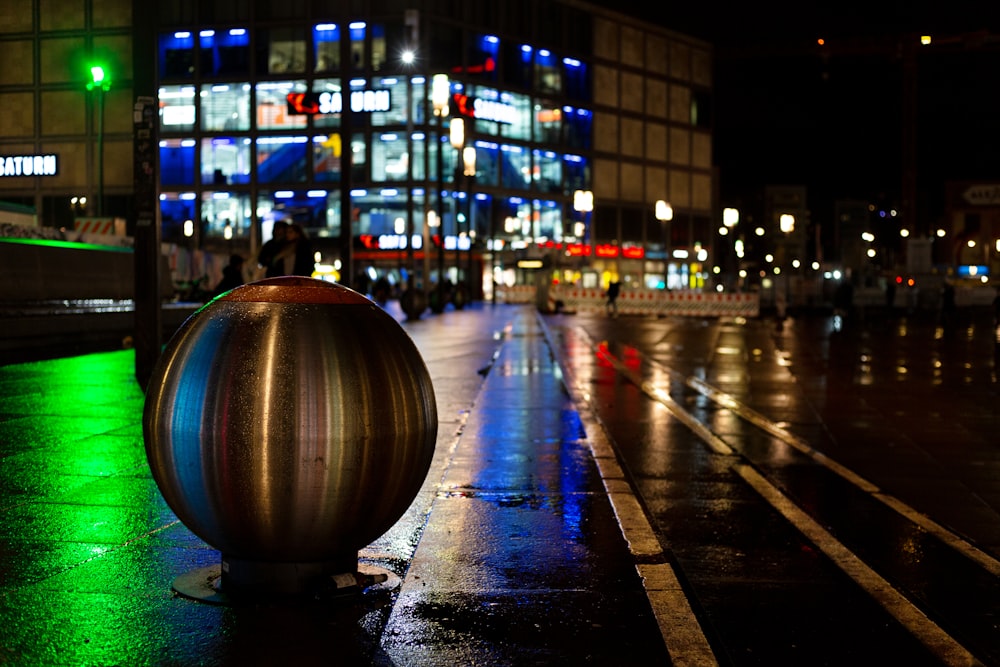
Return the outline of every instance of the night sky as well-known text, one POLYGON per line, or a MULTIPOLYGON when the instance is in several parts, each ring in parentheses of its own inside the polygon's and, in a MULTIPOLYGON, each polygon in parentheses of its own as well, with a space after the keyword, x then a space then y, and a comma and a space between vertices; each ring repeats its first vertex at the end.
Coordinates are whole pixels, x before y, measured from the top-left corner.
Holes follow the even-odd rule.
POLYGON ((916 110, 918 218, 928 225, 940 219, 944 206, 945 180, 1000 181, 1000 7, 993 2, 890 2, 849 0, 819 6, 785 0, 753 3, 634 3, 634 14, 713 43, 717 53, 714 103, 715 163, 719 170, 722 205, 743 205, 760 196, 765 185, 806 185, 814 220, 832 220, 834 198, 849 198, 898 203, 902 176, 902 66, 896 48, 902 36, 923 34, 956 37, 982 31, 988 37, 926 48, 918 52, 916 110), (827 39, 826 58, 816 42, 818 36, 827 39))

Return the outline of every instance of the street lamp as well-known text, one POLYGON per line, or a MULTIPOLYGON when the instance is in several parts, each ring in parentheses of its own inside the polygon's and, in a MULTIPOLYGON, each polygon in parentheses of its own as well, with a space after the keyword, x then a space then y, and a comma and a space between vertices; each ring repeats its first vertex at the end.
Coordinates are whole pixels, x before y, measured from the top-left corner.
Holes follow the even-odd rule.
MULTIPOLYGON (((450 82, 447 74, 435 74, 432 78, 431 98, 434 115, 437 119, 438 132, 436 144, 437 179, 438 183, 437 194, 437 218, 440 225, 438 257, 438 276, 437 299, 432 301, 432 310, 439 313, 443 311, 445 306, 444 277, 444 204, 443 199, 444 177, 444 166, 441 139, 444 133, 444 118, 449 114, 450 82)), ((425 253, 430 249, 425 248, 425 253)))
POLYGON ((189 281, 193 286, 194 278, 194 246, 195 242, 194 235, 194 223, 192 219, 186 219, 183 224, 182 231, 185 238, 188 251, 188 277, 189 281))
MULTIPOLYGON (((739 224, 739 210, 735 208, 727 208, 723 208, 723 224, 725 229, 731 231, 739 224)), ((738 254, 737 248, 738 240, 733 232, 732 246, 733 254, 736 255, 738 254)), ((734 274, 738 273, 739 264, 737 256, 732 257, 734 274)), ((739 289, 739 281, 738 276, 734 275, 735 288, 739 289)))
POLYGON ((587 217, 593 210, 593 195, 592 191, 586 190, 574 190, 573 206, 574 210, 581 214, 582 220, 584 224, 583 233, 584 240, 592 240, 592 231, 587 224, 587 217))
MULTIPOLYGON (((779 229, 784 234, 782 252, 782 264, 788 263, 788 257, 790 254, 790 243, 788 236, 795 231, 795 219, 794 215, 788 214, 781 214, 779 217, 779 229)), ((780 320, 784 320, 785 315, 788 304, 790 293, 789 277, 782 276, 782 281, 784 286, 783 293, 778 295, 781 299, 777 305, 777 309, 780 320)))
POLYGON ((732 208, 724 208, 723 213, 723 224, 730 229, 738 224, 739 220, 739 213, 738 209, 732 208))
MULTIPOLYGON (((458 156, 456 168, 456 185, 460 177, 464 186, 465 213, 467 239, 470 244, 468 251, 468 265, 464 279, 460 279, 457 289, 456 307, 464 303, 464 296, 471 299, 472 259, 471 241, 472 237, 471 214, 471 183, 476 173, 476 152, 474 146, 466 146, 465 122, 463 118, 453 118, 450 123, 450 142, 458 156)), ((456 223, 456 271, 461 269, 461 250, 459 242, 461 238, 461 230, 456 223)))
POLYGON ((425 212, 425 216, 422 228, 422 245, 424 249, 423 258, 423 270, 424 278, 423 285, 425 296, 429 298, 428 289, 430 278, 430 264, 431 230, 438 228, 440 219, 435 211, 428 207, 425 212))
POLYGON ((416 288, 416 258, 414 246, 414 239, 416 235, 414 215, 414 185, 413 181, 414 125, 413 78, 412 70, 416 60, 416 52, 412 46, 416 40, 416 20, 414 16, 407 14, 408 42, 409 46, 403 51, 400 58, 402 67, 406 77, 406 143, 407 147, 406 184, 406 217, 402 233, 406 239, 407 277, 405 289, 400 298, 401 307, 409 319, 414 320, 418 319, 426 308, 427 302, 426 286, 429 278, 426 237, 427 224, 422 224, 422 233, 424 253, 424 273, 422 289, 418 292, 416 288))
POLYGON ((98 117, 97 148, 98 170, 98 188, 96 206, 96 215, 100 218, 103 214, 104 158, 103 144, 105 93, 110 90, 111 84, 110 76, 103 65, 94 63, 89 67, 90 80, 87 84, 87 91, 97 91, 98 117))
POLYGON ((591 214, 593 210, 594 204, 593 192, 588 190, 575 190, 573 198, 573 209, 578 212, 581 219, 581 229, 579 234, 574 234, 582 238, 584 243, 590 246, 589 251, 589 256, 594 257, 594 247, 595 241, 592 226, 592 218, 588 222, 588 218, 591 214))
POLYGON ((664 200, 657 200, 655 203, 655 217, 661 224, 661 228, 663 236, 664 256, 664 287, 669 288, 668 280, 669 278, 669 235, 668 224, 673 218, 673 210, 670 204, 664 200))
POLYGON ((472 300, 479 292, 479 288, 473 289, 472 281, 475 273, 473 263, 473 249, 475 237, 472 215, 472 192, 476 174, 476 150, 474 146, 465 146, 462 151, 463 174, 465 181, 465 216, 466 238, 468 245, 466 253, 467 257, 466 281, 468 281, 468 288, 467 299, 472 300))
MULTIPOLYGON (((456 308, 460 304, 464 306, 463 281, 461 274, 460 250, 459 246, 460 232, 460 226, 458 222, 458 214, 459 202, 455 204, 455 236, 456 240, 455 251, 456 283, 455 290, 455 297, 456 308)), ((460 158, 465 141, 465 124, 463 118, 454 118, 450 121, 449 132, 450 145, 455 149, 456 153, 460 158)), ((459 158, 456 162, 455 177, 455 188, 457 188, 460 175, 459 171, 461 167, 459 158)), ((466 187, 466 198, 468 193, 466 187)))

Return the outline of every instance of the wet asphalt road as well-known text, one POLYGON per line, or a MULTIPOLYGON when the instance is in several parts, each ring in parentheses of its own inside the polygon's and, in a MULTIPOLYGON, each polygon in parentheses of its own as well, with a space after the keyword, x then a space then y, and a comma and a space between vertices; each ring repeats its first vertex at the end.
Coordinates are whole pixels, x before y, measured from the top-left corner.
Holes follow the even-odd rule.
POLYGON ((660 319, 574 315, 545 317, 578 398, 590 404, 603 423, 667 553, 679 571, 698 619, 720 662, 737 665, 1000 664, 1000 427, 995 334, 990 316, 965 311, 945 328, 929 314, 875 313, 843 323, 826 315, 791 318, 780 329, 770 320, 660 319))

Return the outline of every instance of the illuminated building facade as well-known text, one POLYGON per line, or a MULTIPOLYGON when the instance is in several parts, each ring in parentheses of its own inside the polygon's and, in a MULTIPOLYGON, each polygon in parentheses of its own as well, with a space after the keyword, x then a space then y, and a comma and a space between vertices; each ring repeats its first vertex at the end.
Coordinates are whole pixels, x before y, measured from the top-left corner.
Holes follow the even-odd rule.
POLYGON ((411 272, 437 280, 437 248, 444 242, 443 267, 456 282, 471 273, 477 296, 480 275, 511 283, 534 280, 517 262, 538 259, 545 270, 564 270, 556 277, 596 285, 614 276, 627 284, 663 284, 665 249, 689 256, 674 261, 672 287, 693 285, 698 245, 712 240, 713 191, 711 111, 712 53, 708 44, 584 2, 547 0, 491 3, 370 1, 365 3, 176 1, 148 6, 129 0, 0 0, 0 36, 9 66, 0 71, 0 98, 9 120, 0 127, 0 165, 17 165, 17 157, 34 156, 57 163, 52 174, 5 172, 0 179, 0 200, 36 207, 43 224, 68 227, 79 214, 130 217, 134 206, 132 112, 137 96, 152 94, 158 107, 158 189, 161 241, 221 254, 237 251, 251 257, 279 218, 303 224, 325 264, 341 261, 347 283, 360 272, 400 280, 411 272), (106 90, 88 90, 87 62, 107 61, 112 80, 106 90), (669 201, 674 217, 667 223, 653 215, 656 201, 669 201), (434 83, 446 75, 446 103, 435 108, 434 83), (592 192, 592 209, 573 208, 576 192, 592 192), (454 119, 463 120, 457 141, 454 119))

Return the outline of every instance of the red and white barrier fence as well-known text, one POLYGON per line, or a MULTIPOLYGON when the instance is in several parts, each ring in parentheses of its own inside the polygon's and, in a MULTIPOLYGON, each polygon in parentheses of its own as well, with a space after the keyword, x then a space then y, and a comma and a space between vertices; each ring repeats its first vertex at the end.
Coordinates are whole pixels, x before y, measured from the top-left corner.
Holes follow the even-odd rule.
MULTIPOLYGON (((759 293, 704 292, 700 291, 633 290, 623 289, 616 301, 617 313, 625 315, 718 317, 758 317, 760 312, 759 293)), ((547 312, 588 313, 604 313, 608 311, 608 304, 605 290, 597 288, 584 288, 560 285, 550 285, 541 295, 533 286, 522 286, 515 288, 505 288, 507 296, 516 296, 516 300, 504 300, 509 303, 525 303, 534 299, 540 310, 547 312)))

